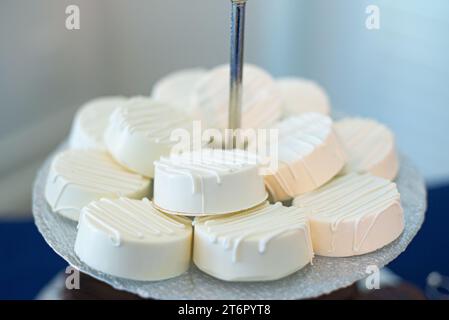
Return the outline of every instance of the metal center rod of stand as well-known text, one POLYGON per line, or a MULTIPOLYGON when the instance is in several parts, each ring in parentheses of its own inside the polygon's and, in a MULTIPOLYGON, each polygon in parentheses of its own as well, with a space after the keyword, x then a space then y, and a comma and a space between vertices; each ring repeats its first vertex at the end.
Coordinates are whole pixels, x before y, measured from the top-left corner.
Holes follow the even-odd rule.
MULTIPOLYGON (((231 0, 232 4, 231 27, 231 46, 230 69, 230 82, 229 105, 229 109, 228 128, 233 130, 233 131, 241 127, 242 91, 243 72, 244 50, 244 36, 246 0, 231 0)), ((235 141, 233 138, 231 141, 235 141)))

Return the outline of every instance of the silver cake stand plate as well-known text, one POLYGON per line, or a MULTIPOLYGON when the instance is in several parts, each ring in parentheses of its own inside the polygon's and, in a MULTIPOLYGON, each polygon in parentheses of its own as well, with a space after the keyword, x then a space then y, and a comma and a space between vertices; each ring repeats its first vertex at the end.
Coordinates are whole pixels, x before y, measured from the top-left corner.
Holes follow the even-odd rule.
POLYGON ((403 252, 419 230, 424 220, 426 207, 426 191, 424 181, 418 171, 406 157, 400 156, 401 168, 396 182, 401 194, 401 201, 405 214, 405 230, 397 240, 378 251, 360 256, 344 258, 333 258, 316 256, 313 261, 313 265, 309 265, 297 272, 283 279, 269 282, 225 282, 214 278, 202 272, 193 265, 185 274, 169 280, 150 282, 134 281, 108 275, 93 269, 81 262, 74 252, 74 245, 76 234, 76 223, 52 212, 46 203, 44 195, 45 184, 52 156, 50 156, 43 165, 39 172, 35 181, 33 193, 33 213, 36 225, 42 235, 51 248, 72 266, 89 275, 110 285, 116 289, 131 292, 144 298, 165 299, 301 299, 317 297, 348 286, 359 280, 368 276, 366 267, 374 265, 381 268, 390 262, 403 252))

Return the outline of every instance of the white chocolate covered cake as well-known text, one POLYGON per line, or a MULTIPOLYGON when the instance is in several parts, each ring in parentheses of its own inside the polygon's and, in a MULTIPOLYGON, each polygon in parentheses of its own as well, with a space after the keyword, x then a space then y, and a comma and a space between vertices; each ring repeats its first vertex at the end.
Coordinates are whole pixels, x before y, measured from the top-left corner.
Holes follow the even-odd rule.
POLYGON ((266 186, 270 193, 271 197, 274 201, 282 201, 313 190, 327 182, 335 176, 344 166, 346 158, 342 148, 334 131, 332 121, 329 117, 316 113, 306 113, 299 116, 288 117, 276 126, 279 130, 278 153, 279 163, 277 171, 271 174, 265 176, 265 180, 266 186))
POLYGON ((109 120, 109 125, 106 130, 105 135, 105 142, 109 151, 118 162, 128 169, 148 177, 154 177, 154 169, 153 162, 162 156, 170 153, 171 148, 175 143, 171 139, 171 135, 175 129, 183 129, 190 130, 192 123, 188 117, 172 108, 168 105, 149 98, 141 97, 137 97, 131 99, 125 104, 114 111, 109 120))
POLYGON ((313 255, 309 224, 306 216, 302 210, 294 207, 285 207, 278 203, 274 205, 267 205, 257 209, 230 215, 215 217, 197 217, 194 222, 195 229, 193 259, 195 265, 203 271, 217 278, 228 281, 264 281, 282 278, 300 269, 312 261, 313 255))
POLYGON ((112 97, 103 97, 92 100, 81 107, 76 114, 73 123, 69 142, 71 148, 80 149, 93 149, 106 150, 103 139, 105 130, 108 123, 109 117, 115 109, 121 105, 126 101, 126 97, 117 96, 112 97))
POLYGON ((317 112, 325 115, 329 115, 331 109, 329 99, 324 89, 314 82, 313 81, 300 78, 289 77, 287 78, 281 78, 276 81, 282 97, 282 113, 283 117, 302 114, 308 112, 317 112))
POLYGON ((387 127, 371 119, 357 118, 346 118, 337 122, 335 126, 337 133, 348 156, 348 161, 342 173, 357 172, 368 172, 372 174, 386 179, 393 180, 396 176, 399 168, 397 152, 396 152, 394 135, 387 127))
POLYGON ((181 217, 169 216, 156 210, 148 199, 138 200, 132 200, 125 198, 113 199, 104 199, 92 202, 82 209, 75 245, 75 251, 79 258, 91 267, 103 272, 120 277, 137 280, 147 281, 161 280, 177 276, 185 272, 189 268, 191 257, 192 229, 191 220, 181 217))
POLYGON ((140 199, 148 195, 150 191, 150 181, 140 175, 128 171, 115 162, 109 154, 103 151, 89 150, 68 150, 57 155, 53 160, 47 180, 45 192, 46 199, 52 210, 72 220, 78 220, 79 215, 81 208, 93 201, 102 198, 111 198, 126 197, 140 199))
POLYGON ((263 203, 268 197, 264 187, 263 177, 260 175, 256 157, 246 152, 239 150, 203 149, 205 150, 179 155, 173 155, 168 158, 163 158, 155 162, 154 203, 159 209, 173 214, 192 215, 224 214, 248 209, 263 203))
POLYGON ((192 113, 191 106, 189 99, 197 83, 203 78, 207 71, 204 69, 196 68, 194 69, 187 69, 174 72, 169 74, 158 81, 154 86, 151 95, 153 99, 169 104, 173 107, 185 113, 192 113))
MULTIPOLYGON (((268 128, 281 117, 281 96, 277 86, 273 78, 266 72, 260 68, 253 65, 245 64, 245 75, 243 81, 243 88, 242 115, 241 120, 242 124, 242 128, 268 128)), ((207 127, 216 128, 226 128, 228 120, 229 94, 229 76, 230 70, 229 65, 223 65, 210 70, 196 85, 192 93, 190 102, 193 109, 192 116, 196 119, 202 120, 207 127)))
POLYGON ((404 228, 403 210, 400 203, 400 195, 395 184, 385 179, 366 174, 360 174, 352 173, 335 179, 317 190, 295 198, 292 205, 302 208, 309 218, 315 254, 324 256, 341 257, 359 255, 374 251, 388 244, 397 238, 402 232, 404 228))

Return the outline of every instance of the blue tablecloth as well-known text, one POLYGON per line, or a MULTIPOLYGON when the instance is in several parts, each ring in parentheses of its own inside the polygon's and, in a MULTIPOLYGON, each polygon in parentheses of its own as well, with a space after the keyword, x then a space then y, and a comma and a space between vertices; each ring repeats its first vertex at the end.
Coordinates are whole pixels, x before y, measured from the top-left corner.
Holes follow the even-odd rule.
POLYGON ((0 299, 33 299, 42 287, 59 271, 66 267, 67 263, 55 253, 52 250, 45 242, 34 225, 33 221, 22 222, 0 223, 0 299))

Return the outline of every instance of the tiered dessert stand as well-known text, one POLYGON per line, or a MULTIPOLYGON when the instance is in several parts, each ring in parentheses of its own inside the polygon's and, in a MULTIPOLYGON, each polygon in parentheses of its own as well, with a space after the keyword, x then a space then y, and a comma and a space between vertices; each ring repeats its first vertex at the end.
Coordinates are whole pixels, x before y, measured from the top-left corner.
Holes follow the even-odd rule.
MULTIPOLYGON (((145 298, 168 299, 301 299, 317 297, 348 286, 368 276, 372 265, 382 268, 405 250, 420 228, 424 220, 426 207, 426 191, 423 179, 417 170, 406 156, 400 156, 400 170, 396 181, 401 197, 401 203, 404 210, 405 228, 401 236, 390 244, 379 250, 365 255, 343 258, 335 258, 316 256, 312 264, 289 276, 280 280, 265 282, 227 282, 216 279, 202 272, 192 265, 188 271, 181 276, 167 280, 148 282, 128 280, 99 272, 82 263, 73 251, 76 234, 76 223, 52 212, 45 200, 44 191, 46 180, 53 155, 50 155, 40 170, 35 181, 33 193, 33 212, 36 225, 50 247, 71 265, 82 272, 108 284, 117 289, 133 293, 145 298)), ((231 49, 231 78, 229 128, 236 129, 240 126, 240 111, 242 91, 243 41, 244 32, 245 0, 232 0, 231 49)), ((58 150, 65 148, 65 143, 58 150)))

